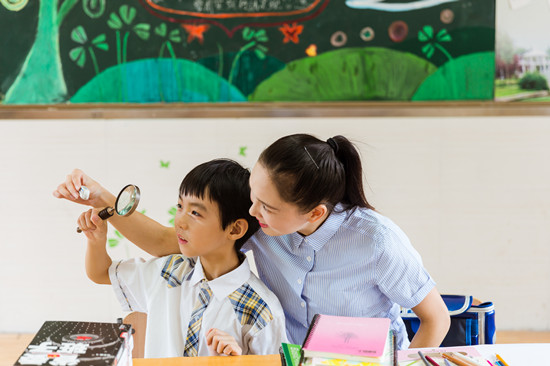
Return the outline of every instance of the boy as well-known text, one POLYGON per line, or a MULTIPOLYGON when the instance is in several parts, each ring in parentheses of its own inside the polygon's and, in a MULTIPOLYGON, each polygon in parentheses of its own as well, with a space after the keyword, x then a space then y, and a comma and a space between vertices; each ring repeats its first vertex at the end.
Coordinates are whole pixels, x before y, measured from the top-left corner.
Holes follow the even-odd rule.
POLYGON ((107 224, 97 216, 98 209, 88 210, 79 217, 78 224, 88 238, 86 257, 86 269, 89 278, 96 283, 111 284, 124 310, 148 313, 145 347, 145 357, 163 357, 256 354, 276 354, 282 342, 286 342, 285 323, 282 307, 276 297, 250 270, 247 259, 240 251, 241 246, 259 228, 259 223, 247 212, 250 206, 249 171, 232 160, 219 159, 201 164, 189 172, 181 183, 175 222, 175 230, 182 255, 174 255, 145 261, 141 258, 112 262, 106 250, 107 224))

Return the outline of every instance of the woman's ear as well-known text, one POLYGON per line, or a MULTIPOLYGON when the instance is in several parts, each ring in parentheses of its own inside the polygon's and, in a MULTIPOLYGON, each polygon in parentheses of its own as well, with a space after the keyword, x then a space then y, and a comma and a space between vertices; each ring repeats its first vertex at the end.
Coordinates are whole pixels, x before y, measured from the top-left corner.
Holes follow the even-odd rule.
POLYGON ((308 217, 308 222, 313 223, 319 220, 320 219, 325 217, 328 212, 328 207, 324 204, 319 204, 311 210, 308 214, 309 218, 308 217))
POLYGON ((245 235, 248 229, 248 222, 243 218, 244 219, 239 219, 229 225, 228 238, 235 241, 239 239, 245 235))

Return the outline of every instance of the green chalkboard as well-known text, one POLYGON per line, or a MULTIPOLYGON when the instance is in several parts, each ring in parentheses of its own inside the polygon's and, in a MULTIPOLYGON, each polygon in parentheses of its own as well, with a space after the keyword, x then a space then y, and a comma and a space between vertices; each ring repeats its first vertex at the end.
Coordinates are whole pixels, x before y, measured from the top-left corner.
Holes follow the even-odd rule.
POLYGON ((422 100, 448 100, 493 99, 493 79, 472 77, 479 74, 472 66, 484 68, 483 76, 494 71, 495 0, 417 0, 409 1, 373 0, 79 0, 0 0, 0 33, 4 36, 0 38, 0 104, 19 104, 199 102, 212 103, 271 101, 422 100), (453 76, 472 75, 466 87, 453 83, 453 76))

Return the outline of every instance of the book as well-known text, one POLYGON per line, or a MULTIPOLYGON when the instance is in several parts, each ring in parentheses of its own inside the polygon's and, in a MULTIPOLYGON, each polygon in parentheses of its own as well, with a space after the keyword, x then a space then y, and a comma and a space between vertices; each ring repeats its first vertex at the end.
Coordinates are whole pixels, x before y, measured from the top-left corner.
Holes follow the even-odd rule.
POLYGON ((390 327, 390 318, 370 318, 335 316, 316 314, 311 323, 302 347, 305 364, 316 362, 315 364, 337 365, 348 365, 344 363, 335 363, 335 360, 344 361, 351 365, 353 361, 383 365, 394 365, 396 358, 396 350, 395 337, 390 327))
POLYGON ((33 339, 16 362, 14 366, 27 365, 77 365, 81 366, 96 365, 110 365, 127 366, 132 365, 132 354, 133 342, 131 325, 124 324, 121 319, 116 323, 84 322, 68 321, 45 321, 33 339))
MULTIPOLYGON (((485 365, 489 365, 477 349, 473 346, 457 346, 455 347, 422 348, 421 350, 425 356, 429 356, 431 358, 437 363, 442 365, 446 364, 443 357, 443 353, 457 353, 469 357, 473 360, 481 363, 485 365)), ((397 350, 399 365, 402 366, 406 366, 416 361, 421 361, 418 353, 418 349, 397 350)))
POLYGON ((282 343, 280 349, 280 353, 283 366, 300 366, 301 361, 302 357, 302 350, 300 345, 293 344, 287 343, 282 343))

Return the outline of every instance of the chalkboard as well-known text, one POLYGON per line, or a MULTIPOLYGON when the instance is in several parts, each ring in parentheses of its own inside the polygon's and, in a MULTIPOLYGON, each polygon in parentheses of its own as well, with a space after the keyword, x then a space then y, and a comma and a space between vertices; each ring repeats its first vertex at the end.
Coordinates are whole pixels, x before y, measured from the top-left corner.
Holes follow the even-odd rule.
POLYGON ((380 100, 406 101, 425 100, 489 100, 493 98, 494 80, 495 0, 424 0, 402 1, 380 0, 79 0, 0 0, 0 31, 4 36, 0 40, 0 103, 6 105, 21 104, 112 103, 163 103, 294 102, 380 100))

